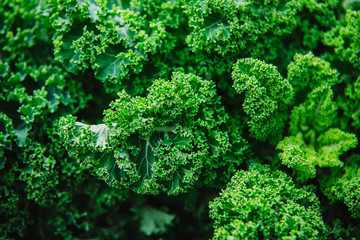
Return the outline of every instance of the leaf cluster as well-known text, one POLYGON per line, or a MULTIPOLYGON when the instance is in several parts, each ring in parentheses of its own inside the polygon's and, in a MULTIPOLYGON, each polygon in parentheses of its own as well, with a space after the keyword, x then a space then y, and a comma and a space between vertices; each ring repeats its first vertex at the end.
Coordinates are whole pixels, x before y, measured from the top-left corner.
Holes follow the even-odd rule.
POLYGON ((358 142, 360 135, 360 71, 359 52, 360 12, 359 1, 343 0, 154 0, 3 0, 0 5, 0 239, 279 239, 356 239, 360 234, 360 189, 360 155, 358 142))

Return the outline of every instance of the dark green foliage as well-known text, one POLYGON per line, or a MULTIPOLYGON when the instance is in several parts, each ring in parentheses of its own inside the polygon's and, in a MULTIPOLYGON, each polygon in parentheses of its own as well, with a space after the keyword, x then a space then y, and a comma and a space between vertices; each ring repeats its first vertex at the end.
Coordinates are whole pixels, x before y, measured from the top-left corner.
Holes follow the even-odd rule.
POLYGON ((332 202, 340 201, 344 202, 347 206, 352 215, 351 216, 355 218, 360 218, 360 185, 359 187, 360 179, 360 170, 359 172, 360 155, 355 154, 350 157, 346 159, 344 168, 342 169, 337 168, 332 170, 332 175, 324 178, 321 182, 324 193, 327 195, 332 202))
POLYGON ((359 173, 360 85, 359 0, 152 0, 3 0, 0 5, 0 239, 210 239, 355 239, 360 236, 359 173))
POLYGON ((321 215, 320 203, 310 187, 297 188, 289 176, 280 171, 272 171, 269 166, 255 165, 246 171, 240 171, 235 174, 229 183, 226 189, 221 192, 219 197, 210 203, 210 216, 215 220, 214 227, 214 239, 269 239, 273 238, 296 239, 326 239, 327 231, 321 215))
POLYGON ((287 105, 291 104, 293 97, 293 91, 291 86, 287 80, 282 77, 275 66, 256 59, 249 58, 247 59, 240 59, 233 67, 232 77, 234 81, 234 87, 237 93, 242 93, 246 91, 243 106, 244 111, 249 114, 251 119, 248 123, 252 135, 258 140, 263 141, 267 139, 274 143, 281 139, 284 126, 287 119, 287 105))
POLYGON ((110 104, 111 108, 104 111, 104 124, 88 125, 78 122, 73 117, 63 118, 60 122, 60 135, 74 158, 78 160, 81 165, 88 168, 111 186, 121 188, 130 188, 140 194, 154 194, 165 192, 170 195, 182 193, 195 185, 214 184, 219 175, 225 175, 225 182, 234 171, 236 165, 241 163, 241 156, 238 152, 235 157, 230 156, 230 151, 233 143, 246 143, 241 139, 232 139, 226 131, 228 116, 224 111, 216 94, 214 83, 192 75, 187 75, 177 72, 172 77, 172 81, 156 80, 148 90, 147 98, 137 97, 131 97, 125 92, 119 93, 119 98, 110 104), (222 169, 221 173, 215 169, 222 169))
POLYGON ((309 53, 305 55, 297 54, 294 55, 294 60, 288 66, 288 79, 291 84, 296 92, 312 89, 320 86, 325 85, 331 86, 338 82, 338 72, 330 67, 330 63, 318 57, 315 57, 313 53, 309 51, 309 53))
POLYGON ((345 124, 341 125, 344 127, 348 127, 352 126, 357 129, 360 129, 360 77, 358 77, 353 83, 349 82, 348 81, 347 86, 344 91, 344 95, 340 96, 339 96, 337 104, 338 104, 339 108, 343 110, 344 117, 345 117, 343 121, 346 122, 344 123, 350 122, 350 124, 345 124))
POLYGON ((201 51, 205 51, 210 53, 215 52, 223 56, 230 53, 241 53, 242 56, 248 56, 274 58, 276 54, 273 48, 281 46, 281 37, 288 35, 293 31, 296 25, 296 20, 295 16, 301 5, 298 1, 289 0, 266 1, 258 0, 254 1, 218 0, 208 0, 204 1, 191 1, 186 7, 185 13, 189 16, 189 24, 191 31, 187 38, 187 42, 194 52, 201 51))
POLYGON ((336 26, 332 30, 328 32, 324 35, 324 42, 326 45, 334 47, 334 51, 336 55, 334 58, 338 58, 343 61, 351 63, 357 70, 360 70, 360 61, 359 57, 360 51, 360 41, 358 37, 360 33, 360 15, 359 11, 347 10, 344 19, 336 26))
POLYGON ((314 178, 316 174, 316 167, 334 167, 344 165, 338 158, 341 154, 357 145, 357 139, 355 134, 347 133, 337 128, 330 128, 335 124, 336 116, 336 107, 335 103, 332 99, 332 91, 330 87, 324 85, 315 89, 309 93, 305 102, 301 104, 293 109, 290 118, 290 123, 289 132, 291 136, 286 137, 278 143, 277 148, 283 151, 278 155, 284 164, 294 169, 299 180, 306 180, 309 178, 314 178))

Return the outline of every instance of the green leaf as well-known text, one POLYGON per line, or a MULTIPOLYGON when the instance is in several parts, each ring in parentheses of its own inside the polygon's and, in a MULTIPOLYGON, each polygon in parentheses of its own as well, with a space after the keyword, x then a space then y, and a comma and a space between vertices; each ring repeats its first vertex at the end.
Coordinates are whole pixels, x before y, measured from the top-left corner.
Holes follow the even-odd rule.
POLYGON ((290 124, 289 132, 291 136, 286 137, 277 144, 277 149, 282 150, 279 156, 282 163, 294 169, 294 173, 300 181, 305 181, 316 176, 316 167, 339 167, 343 166, 343 162, 338 158, 345 152, 357 145, 357 140, 356 135, 344 132, 336 128, 331 128, 335 123, 337 113, 337 109, 335 103, 332 99, 334 94, 328 85, 323 85, 310 92, 304 102, 292 110, 290 124))
POLYGON ((191 32, 186 39, 187 43, 193 51, 198 53, 207 52, 211 55, 218 54, 224 57, 233 54, 235 55, 260 57, 263 59, 264 52, 269 53, 265 56, 271 58, 273 48, 279 48, 281 45, 281 37, 286 36, 296 27, 296 22, 295 15, 300 10, 301 4, 297 1, 273 1, 264 3, 249 1, 240 1, 206 0, 202 1, 198 0, 189 3, 184 6, 186 15, 191 32))
POLYGON ((245 100, 243 104, 243 109, 250 117, 248 124, 250 128, 251 135, 258 140, 264 141, 268 139, 276 143, 281 138, 287 115, 286 113, 287 105, 291 104, 293 97, 293 91, 291 86, 287 80, 282 77, 274 65, 268 64, 261 60, 249 58, 239 59, 233 66, 232 78, 234 81, 234 87, 237 93, 241 94, 245 92, 245 100))
POLYGON ((67 70, 75 74, 77 74, 82 68, 80 63, 81 61, 81 52, 77 51, 74 48, 74 41, 79 38, 81 33, 79 32, 77 33, 73 33, 65 35, 58 39, 54 39, 55 52, 54 54, 57 61, 62 62, 67 70))
POLYGON ((271 170, 269 166, 265 165, 251 165, 249 170, 246 171, 242 170, 236 173, 226 187, 217 198, 210 202, 210 216, 214 221, 214 239, 260 239, 258 238, 308 239, 312 238, 321 239, 327 235, 327 230, 321 214, 320 202, 312 189, 307 186, 301 188, 297 188, 291 178, 281 171, 275 170, 271 170))
POLYGON ((327 131, 321 135, 319 137, 317 140, 319 161, 318 165, 321 167, 327 166, 326 167, 342 166, 343 164, 339 159, 340 155, 356 146, 358 142, 355 134, 346 133, 340 130, 341 129, 336 129, 332 128, 327 131))
POLYGON ((120 79, 125 76, 128 70, 126 69, 127 63, 124 57, 118 55, 119 52, 114 48, 108 48, 105 53, 99 55, 96 60, 95 62, 95 66, 96 70, 95 73, 95 77, 99 79, 120 79))
POLYGON ((350 122, 352 124, 344 124, 344 127, 349 127, 346 125, 350 125, 355 128, 360 129, 360 76, 358 76, 354 82, 350 82, 348 83, 343 95, 340 95, 337 99, 337 104, 339 108, 343 110, 343 113, 346 118, 342 121, 343 124, 346 120, 350 122))
POLYGON ((345 164, 344 168, 336 168, 331 171, 331 175, 323 176, 320 182, 323 192, 332 202, 340 201, 347 205, 352 217, 359 219, 360 217, 360 171, 359 167, 360 159, 360 154, 354 154, 344 160, 345 164))
POLYGON ((138 148, 140 149, 140 153, 137 156, 135 161, 136 163, 139 174, 142 176, 142 182, 147 179, 151 179, 153 172, 153 165, 156 161, 157 160, 157 156, 155 154, 155 148, 160 144, 158 143, 159 137, 158 139, 151 137, 153 138, 142 140, 138 140, 139 143, 138 148))
MULTIPOLYGON (((111 108, 105 111, 104 124, 90 125, 76 122, 76 118, 69 116, 60 119, 60 135, 72 157, 76 159, 87 169, 112 186, 130 188, 138 194, 157 194, 164 192, 170 195, 176 195, 187 191, 196 184, 202 185, 209 184, 221 177, 230 177, 231 173, 235 171, 233 165, 242 162, 237 158, 224 158, 231 147, 230 138, 225 129, 227 117, 214 90, 215 86, 211 81, 204 80, 194 75, 177 72, 172 76, 172 81, 156 80, 150 88, 147 97, 131 97, 124 91, 119 93, 119 98, 110 104, 111 108), (214 169, 221 169, 223 173, 216 173, 214 169), (199 181, 200 173, 204 179, 199 181)), ((236 135, 233 141, 238 143, 240 135, 236 135)))
POLYGON ((296 173, 298 181, 305 181, 310 178, 314 178, 316 175, 316 166, 318 165, 319 159, 315 150, 311 146, 307 146, 301 134, 299 134, 296 136, 285 137, 282 141, 280 141, 277 146, 277 149, 282 150, 282 151, 279 155, 280 160, 281 158, 282 163, 292 168, 296 173))
POLYGON ((111 134, 111 130, 104 124, 90 125, 84 124, 80 122, 75 122, 75 127, 74 134, 79 138, 83 137, 84 135, 84 130, 87 130, 91 132, 92 138, 90 142, 89 141, 89 146, 97 148, 99 147, 103 149, 105 149, 109 143, 109 138, 111 134))
POLYGON ((310 89, 314 89, 323 85, 331 86, 339 82, 339 74, 336 70, 331 68, 330 63, 318 57, 315 57, 313 53, 309 51, 309 53, 305 55, 299 54, 294 54, 294 60, 288 66, 288 79, 291 84, 296 92, 303 90, 308 91, 310 87, 310 89))
POLYGON ((137 216, 140 220, 140 231, 146 235, 148 236, 156 234, 161 234, 165 233, 168 227, 172 225, 173 220, 175 219, 175 215, 171 214, 169 214, 165 211, 156 209, 152 207, 145 205, 141 205, 143 206, 131 208, 133 209, 132 210, 137 216))
POLYGON ((27 137, 28 133, 31 128, 30 129, 29 125, 25 124, 25 122, 23 122, 19 127, 14 130, 15 135, 17 138, 17 142, 18 146, 23 147, 27 145, 28 144, 27 137))
MULTIPOLYGON (((335 103, 333 100, 333 92, 329 86, 323 85, 311 91, 304 102, 292 110, 290 118, 290 126, 289 130, 292 135, 296 135, 298 132, 302 132, 306 135, 313 136, 309 132, 314 132, 318 133, 322 132, 328 128, 335 123, 337 112, 337 108, 335 103)), ((309 141, 314 141, 313 139, 309 141)))
POLYGON ((339 25, 334 26, 332 30, 327 32, 324 36, 324 40, 323 41, 325 45, 333 47, 336 54, 334 58, 340 58, 342 61, 351 63, 355 69, 360 70, 360 42, 358 38, 360 31, 359 27, 360 23, 360 12, 353 10, 347 10, 345 16, 342 20, 339 25))

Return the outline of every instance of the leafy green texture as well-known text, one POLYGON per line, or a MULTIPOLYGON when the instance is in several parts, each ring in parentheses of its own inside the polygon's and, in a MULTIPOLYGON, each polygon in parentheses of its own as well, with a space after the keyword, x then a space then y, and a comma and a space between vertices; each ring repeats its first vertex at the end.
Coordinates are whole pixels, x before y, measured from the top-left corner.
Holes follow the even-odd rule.
POLYGON ((215 230, 213 239, 257 239, 262 238, 266 239, 271 238, 298 239, 326 239, 327 230, 321 216, 320 204, 316 196, 310 187, 297 188, 290 178, 285 173, 278 171, 272 171, 268 166, 251 166, 248 171, 240 171, 235 174, 229 183, 226 189, 221 192, 219 197, 210 203, 210 215, 215 221, 214 226, 215 230))
POLYGON ((360 173, 359 169, 360 155, 355 154, 350 157, 346 159, 345 164, 344 171, 341 169, 334 169, 331 176, 324 177, 321 182, 324 193, 328 196, 331 201, 334 202, 340 201, 345 203, 351 213, 351 216, 355 218, 360 218, 360 201, 359 197, 360 191, 360 173))
POLYGON ((204 50, 208 52, 215 52, 224 55, 230 52, 241 52, 245 55, 251 54, 256 57, 264 56, 266 52, 272 54, 271 45, 276 46, 278 43, 279 36, 288 35, 295 28, 296 24, 295 16, 300 7, 299 1, 273 1, 264 3, 264 1, 241 1, 207 0, 205 1, 193 1, 188 4, 186 8, 186 13, 189 17, 189 25, 192 31, 187 38, 187 42, 194 51, 204 50))
POLYGON ((359 11, 348 10, 346 13, 345 18, 341 23, 336 26, 330 31, 325 34, 323 42, 328 46, 333 46, 337 57, 338 58, 343 61, 351 63, 356 70, 360 70, 359 53, 360 55, 360 42, 358 37, 360 33, 359 24, 360 26, 360 15, 359 11))
POLYGON ((352 83, 347 83, 347 86, 344 92, 344 95, 340 96, 339 97, 337 103, 339 107, 339 108, 343 110, 343 113, 346 118, 344 118, 344 122, 348 122, 350 119, 350 124, 346 124, 346 125, 350 125, 354 127, 355 128, 360 129, 360 77, 359 77, 352 83), (348 121, 345 120, 348 119, 348 121))
MULTIPOLYGON (((119 98, 110 104, 111 108, 105 111, 104 124, 94 125, 88 125, 78 122, 72 117, 64 118, 60 123, 60 135, 72 154, 83 166, 88 168, 112 186, 120 188, 125 187, 131 187, 135 192, 145 194, 155 194, 166 191, 169 195, 177 194, 186 191, 195 185, 210 184, 216 184, 215 180, 222 177, 228 178, 233 173, 235 165, 240 164, 239 159, 229 154, 233 143, 240 143, 245 141, 241 139, 230 139, 231 135, 227 134, 226 127, 228 116, 224 111, 216 94, 213 82, 205 80, 191 74, 187 75, 178 72, 173 74, 171 82, 160 79, 155 81, 148 91, 147 98, 131 97, 124 92, 119 93, 119 98), (217 173, 217 169, 222 169, 222 174, 217 173)), ((240 152, 235 152, 235 156, 240 157, 240 152)))
POLYGON ((318 57, 315 57, 313 53, 309 52, 308 54, 304 55, 299 54, 295 54, 294 59, 288 66, 288 80, 291 84, 296 92, 302 91, 310 89, 314 89, 320 86, 325 85, 331 86, 338 82, 338 72, 334 69, 331 68, 330 63, 318 57))
MULTIPOLYGON (((301 104, 293 109, 291 115, 289 132, 294 135, 299 132, 308 132, 309 137, 313 136, 316 132, 322 132, 330 127, 334 122, 336 118, 337 110, 335 102, 333 100, 333 92, 330 87, 326 86, 322 86, 315 89, 308 94, 306 100, 301 104)), ((310 142, 314 141, 311 138, 309 141, 310 142)))
POLYGON ((245 92, 245 100, 243 104, 243 109, 251 118, 247 125, 249 125, 251 134, 257 139, 263 141, 270 138, 272 142, 275 142, 281 138, 287 115, 286 111, 293 98, 293 91, 291 86, 287 80, 282 77, 275 66, 256 59, 249 58, 247 59, 240 59, 233 67, 232 77, 234 80, 234 87, 237 93, 241 93, 245 92))
MULTIPOLYGON (((344 10, 342 5, 344 1, 338 0, 326 1, 300 0, 302 6, 300 12, 297 16, 297 22, 296 37, 300 37, 304 49, 317 49, 321 48, 321 40, 324 35, 334 26, 338 23, 339 15, 341 15, 344 10), (300 32, 302 34, 297 34, 300 32)), ((290 44, 299 44, 294 42, 290 44)), ((298 52, 302 52, 301 50, 298 52)))
POLYGON ((167 226, 171 225, 173 220, 174 220, 175 216, 167 213, 164 211, 156 209, 152 207, 146 206, 141 206, 139 207, 131 209, 140 217, 140 226, 141 224, 140 231, 143 232, 145 235, 149 236, 153 234, 165 233, 167 228, 167 226))
POLYGON ((360 96, 359 31, 359 0, 151 0, 2 0, 0 6, 0 239, 208 239, 212 237, 220 239, 356 239, 360 236, 359 179, 360 96))
POLYGON ((294 108, 292 111, 289 131, 291 136, 286 137, 278 143, 277 148, 282 151, 279 155, 282 163, 294 169, 299 180, 305 180, 316 177, 316 167, 335 167, 344 165, 339 158, 340 155, 357 145, 357 139, 355 134, 347 133, 337 128, 331 128, 336 118, 336 107, 335 103, 332 99, 333 94, 331 88, 324 85, 313 90, 308 96, 305 102, 294 108))
POLYGON ((95 73, 95 77, 104 83, 109 92, 118 91, 121 80, 127 77, 129 73, 136 73, 141 72, 144 62, 148 60, 148 55, 161 47, 162 38, 164 37, 164 27, 161 22, 147 22, 139 13, 120 1, 114 1, 112 5, 106 1, 97 1, 85 0, 81 1, 71 0, 54 1, 50 19, 55 31, 53 39, 55 59, 63 64, 67 70, 75 74, 79 71, 84 71, 88 69, 93 69, 95 73))

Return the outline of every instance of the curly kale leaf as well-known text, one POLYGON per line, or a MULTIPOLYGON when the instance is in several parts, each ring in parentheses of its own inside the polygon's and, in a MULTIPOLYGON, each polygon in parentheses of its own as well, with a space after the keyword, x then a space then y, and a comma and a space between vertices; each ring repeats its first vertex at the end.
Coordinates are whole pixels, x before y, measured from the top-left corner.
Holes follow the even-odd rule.
POLYGON ((360 154, 354 154, 346 159, 345 158, 345 163, 343 168, 337 168, 333 169, 330 175, 324 175, 320 182, 323 191, 325 195, 329 198, 332 203, 338 202, 339 201, 344 203, 348 208, 353 218, 360 218, 360 170, 359 166, 360 160, 360 154))
POLYGON ((295 135, 299 132, 303 132, 307 136, 309 136, 308 142, 314 142, 315 133, 323 132, 330 127, 335 124, 336 119, 337 115, 337 109, 336 104, 333 100, 333 92, 329 86, 323 85, 313 90, 308 94, 306 99, 303 103, 298 106, 294 107, 291 113, 290 120, 290 124, 289 131, 291 135, 295 135))
POLYGON ((228 184, 227 188, 220 193, 220 196, 210 203, 210 217, 215 220, 214 225, 214 235, 213 239, 276 239, 280 238, 289 239, 325 239, 327 231, 321 215, 320 202, 311 187, 305 186, 302 188, 297 188, 289 176, 280 171, 272 171, 268 166, 262 165, 252 165, 248 171, 243 170, 236 173, 228 184))
POLYGON ((344 92, 344 95, 339 96, 337 100, 337 105, 338 105, 341 110, 342 108, 346 121, 347 125, 350 125, 357 129, 360 129, 360 76, 358 77, 357 77, 356 81, 352 83, 347 83, 347 86, 344 92))
POLYGON ((172 225, 173 220, 175 219, 175 215, 167 213, 166 211, 157 209, 150 206, 144 205, 140 205, 142 206, 136 206, 131 209, 136 215, 136 217, 140 219, 140 231, 144 233, 145 235, 149 236, 151 235, 165 233, 167 229, 167 227, 172 225))
POLYGON ((293 95, 293 91, 291 86, 287 80, 282 77, 275 66, 256 59, 248 58, 238 60, 233 67, 232 77, 234 81, 234 87, 237 93, 241 94, 241 93, 245 92, 245 100, 243 104, 244 111, 250 116, 250 120, 248 123, 252 136, 261 141, 268 140, 275 143, 281 139, 287 117, 287 106, 292 103, 293 95))
POLYGON ((300 7, 299 1, 292 1, 280 0, 268 2, 266 1, 240 1, 232 0, 228 1, 220 0, 207 0, 205 1, 191 1, 186 7, 185 12, 189 17, 189 24, 191 31, 187 38, 187 42, 193 51, 204 51, 212 53, 217 53, 223 56, 229 53, 236 53, 240 52, 244 56, 250 56, 258 57, 267 55, 263 53, 267 50, 268 55, 273 55, 273 52, 269 48, 280 43, 281 36, 289 35, 296 26, 296 20, 295 16, 300 7))
POLYGON ((0 222, 0 237, 4 239, 16 233, 18 236, 23 236, 30 222, 28 209, 23 207, 21 203, 21 196, 14 189, 16 184, 14 180, 14 172, 4 174, 0 180, 1 185, 0 188, 0 213, 1 217, 0 222))
POLYGON ((313 53, 309 51, 309 53, 305 55, 299 54, 294 54, 294 59, 288 66, 288 80, 293 87, 295 92, 302 91, 310 89, 314 89, 322 85, 326 85, 331 86, 338 82, 338 78, 339 74, 336 70, 331 68, 330 63, 318 57, 315 57, 313 53))
MULTIPOLYGON (((296 34, 294 41, 296 38, 300 38, 304 47, 299 51, 297 52, 301 52, 305 49, 309 50, 316 49, 321 45, 321 39, 325 33, 338 23, 338 16, 343 11, 342 2, 341 0, 328 1, 314 0, 301 0, 301 9, 297 15, 297 29, 293 32, 297 33, 301 32, 301 34, 296 34)), ((297 44, 295 40, 293 44, 297 44)))
POLYGON ((139 73, 143 68, 144 62, 148 61, 148 55, 153 53, 161 47, 162 40, 165 36, 164 26, 161 21, 155 22, 149 22, 137 12, 133 11, 129 6, 125 6, 121 1, 114 1, 112 6, 111 2, 83 0, 79 1, 73 0, 69 1, 65 0, 60 0, 52 3, 51 15, 50 19, 55 32, 53 39, 55 59, 63 64, 68 71, 77 74, 79 71, 83 72, 88 69, 93 69, 95 73, 95 77, 104 83, 106 88, 110 92, 114 92, 119 91, 123 79, 128 78, 128 74, 133 73, 139 73))
POLYGON ((278 143, 277 148, 282 151, 279 155, 282 163, 294 169, 296 173, 298 180, 305 181, 310 178, 314 178, 316 175, 316 167, 339 167, 343 166, 343 162, 339 158, 340 155, 357 145, 356 135, 343 132, 340 129, 332 128, 322 134, 315 140, 314 145, 305 143, 305 138, 300 132, 298 135, 286 137, 278 143))
POLYGON ((324 44, 331 47, 334 47, 335 54, 337 54, 332 57, 338 58, 344 62, 348 62, 352 64, 355 69, 360 70, 360 57, 359 59, 360 51, 360 42, 359 38, 360 30, 360 12, 352 10, 347 10, 344 20, 342 21, 330 31, 329 31, 324 35, 323 40, 324 44))
POLYGON ((4 113, 0 111, 0 170, 4 168, 4 166, 6 163, 6 158, 4 152, 4 150, 12 150, 12 142, 15 137, 15 132, 13 128, 12 120, 4 113))
POLYGON ((61 130, 60 135, 68 147, 71 155, 79 160, 82 165, 112 186, 121 188, 126 187, 142 194, 154 194, 165 192, 172 195, 184 192, 196 185, 212 184, 229 178, 235 170, 234 166, 241 163, 241 153, 229 154, 233 145, 246 144, 237 134, 229 135, 226 131, 228 116, 221 105, 215 90, 213 82, 202 79, 194 75, 177 72, 172 75, 172 81, 158 80, 149 88, 147 97, 131 97, 125 92, 119 93, 119 98, 110 104, 111 108, 105 111, 104 123, 99 125, 88 125, 77 122, 74 117, 63 118, 60 123, 61 130), (236 139, 231 138, 236 135, 236 139), (222 169, 220 173, 216 171, 222 169))
POLYGON ((355 134, 345 132, 337 128, 331 128, 335 123, 337 111, 335 103, 332 99, 333 94, 331 88, 327 86, 321 86, 309 93, 305 102, 294 108, 291 114, 289 133, 292 135, 287 137, 278 143, 277 148, 282 151, 279 155, 282 163, 294 169, 299 180, 303 181, 316 176, 316 167, 335 167, 344 165, 339 158, 340 155, 357 145, 357 139, 355 134))

